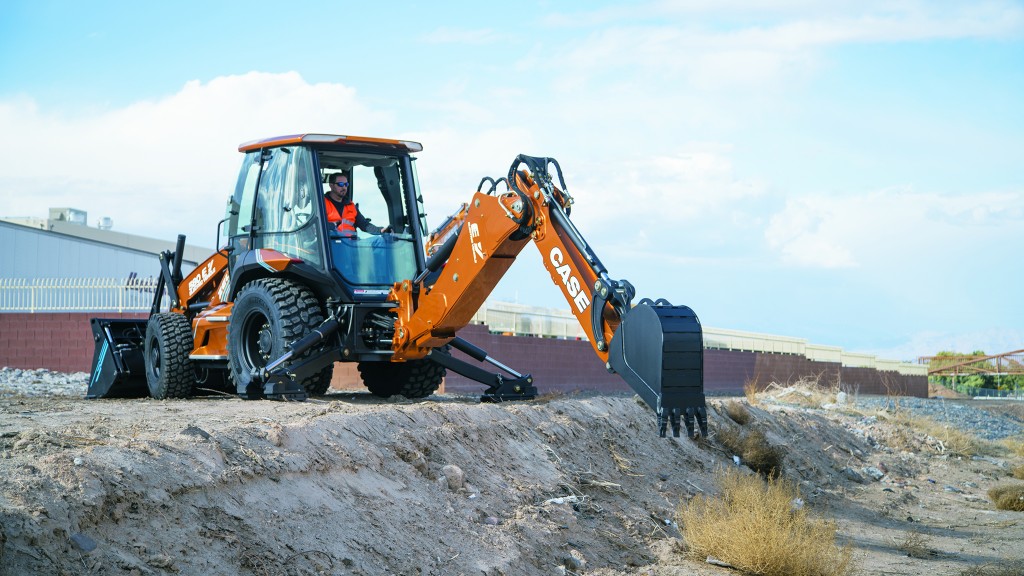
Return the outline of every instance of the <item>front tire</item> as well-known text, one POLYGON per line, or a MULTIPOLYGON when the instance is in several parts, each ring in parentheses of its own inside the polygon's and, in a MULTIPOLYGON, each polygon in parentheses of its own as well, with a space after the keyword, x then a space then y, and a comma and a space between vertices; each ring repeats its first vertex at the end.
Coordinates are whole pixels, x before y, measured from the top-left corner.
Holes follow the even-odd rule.
POLYGON ((159 313, 151 316, 147 324, 144 352, 145 373, 150 394, 154 399, 177 398, 185 398, 191 395, 195 381, 193 364, 189 357, 193 349, 193 340, 190 322, 184 315, 176 313, 159 313))
POLYGON ((410 399, 424 398, 434 393, 443 381, 446 371, 444 367, 428 359, 421 359, 402 362, 364 362, 359 364, 358 368, 364 384, 373 395, 384 398, 399 394, 410 399))
MULTIPOLYGON (((313 293, 306 287, 288 280, 279 278, 267 278, 254 281, 244 287, 234 303, 228 328, 228 342, 229 370, 237 391, 247 398, 261 397, 262 391, 252 377, 253 371, 264 367, 271 361, 283 355, 291 343, 309 333, 323 322, 324 318, 320 305, 313 293)), ((300 382, 309 395, 323 395, 329 387, 334 365, 330 364, 317 373, 300 382)))

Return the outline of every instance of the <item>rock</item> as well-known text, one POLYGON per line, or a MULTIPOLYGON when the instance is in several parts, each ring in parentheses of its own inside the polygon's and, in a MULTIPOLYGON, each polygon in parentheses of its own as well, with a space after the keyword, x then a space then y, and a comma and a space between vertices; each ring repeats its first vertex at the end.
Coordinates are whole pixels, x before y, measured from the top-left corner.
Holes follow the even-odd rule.
POLYGON ((734 568, 734 566, 716 558, 712 556, 707 556, 706 561, 709 564, 722 567, 730 568, 734 568))
POLYGON ((957 493, 963 493, 963 491, 956 487, 951 485, 945 485, 944 487, 944 491, 948 492, 957 493))
POLYGON ((449 464, 444 466, 441 471, 442 475, 446 479, 447 485, 450 490, 459 490, 465 485, 465 477, 463 471, 458 466, 449 464))
POLYGON ((84 461, 81 457, 75 457, 73 460, 73 464, 76 466, 80 466, 83 465, 84 461))
POLYGON ((484 524, 495 526, 500 524, 500 520, 496 517, 492 516, 487 516, 483 521, 484 524))
POLYGON ((96 549, 97 545, 95 541, 87 535, 80 533, 76 533, 70 536, 71 541, 78 549, 87 554, 96 549))
POLYGON ((847 479, 860 484, 865 484, 865 479, 861 475, 851 468, 847 467, 842 470, 841 472, 847 479))
POLYGON ((169 569, 174 570, 174 561, 170 556, 163 554, 155 554, 146 559, 146 563, 151 566, 158 568, 169 569))
POLYGON ((880 481, 885 475, 885 473, 877 467, 870 466, 868 467, 864 467, 861 471, 875 481, 880 481))
POLYGON ((562 562, 566 568, 573 571, 581 571, 585 569, 587 563, 583 555, 577 550, 571 549, 562 562))
POLYGON ((186 435, 192 435, 201 437, 205 439, 210 439, 211 435, 204 430, 194 425, 190 425, 182 430, 181 434, 186 435))
POLYGON ((843 405, 848 402, 848 396, 845 392, 841 391, 836 394, 836 404, 843 405))

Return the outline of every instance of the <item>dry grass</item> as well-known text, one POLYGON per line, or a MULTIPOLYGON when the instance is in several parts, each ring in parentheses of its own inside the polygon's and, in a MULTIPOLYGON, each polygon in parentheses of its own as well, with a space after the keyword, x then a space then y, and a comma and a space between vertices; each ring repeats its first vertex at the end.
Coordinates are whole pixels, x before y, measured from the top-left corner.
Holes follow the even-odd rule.
POLYGON ((757 393, 758 395, 758 380, 756 377, 752 380, 747 380, 744 384, 743 388, 745 397, 750 405, 756 405, 758 402, 757 393))
POLYGON ((1024 465, 1018 465, 1011 470, 1013 478, 1024 480, 1024 465))
POLYGON ((837 395, 840 390, 838 385, 827 386, 822 384, 820 375, 816 377, 804 377, 791 384, 782 384, 775 382, 769 384, 763 393, 779 401, 794 404, 810 408, 820 408, 825 404, 835 403, 837 395))
MULTIPOLYGON (((993 446, 971 434, 959 430, 940 423, 928 417, 915 416, 905 411, 899 411, 892 418, 893 422, 909 431, 923 433, 940 441, 946 453, 963 456, 969 456, 985 454, 993 452, 993 446)), ((911 439, 907 439, 907 444, 911 445, 915 442, 911 439)))
POLYGON ((726 426, 719 430, 716 436, 726 450, 739 457, 742 463, 751 469, 766 477, 774 477, 781 474, 785 450, 781 447, 771 445, 762 431, 756 430, 743 431, 737 427, 726 426))
POLYGON ((1020 457, 1024 457, 1024 437, 1019 436, 1014 438, 1006 438, 1001 441, 1001 444, 1012 453, 1020 457))
POLYGON ((997 564, 988 564, 971 567, 959 573, 959 576, 1019 576, 1024 574, 1024 560, 1019 559, 1011 560, 1008 559, 997 564))
POLYGON ((988 491, 988 495, 995 505, 997 509, 1004 510, 1024 512, 1024 484, 1007 484, 993 487, 988 491))
POLYGON ((742 404, 734 400, 730 400, 725 405, 726 414, 736 423, 742 425, 749 423, 752 417, 748 409, 742 404))
POLYGON ((746 573, 767 576, 844 576, 852 572, 852 546, 839 547, 835 542, 836 526, 834 522, 813 519, 809 516, 807 508, 793 509, 792 501, 800 495, 794 485, 782 479, 766 481, 731 468, 716 475, 722 493, 716 497, 699 495, 680 506, 677 515, 690 554, 701 560, 711 555, 746 573))

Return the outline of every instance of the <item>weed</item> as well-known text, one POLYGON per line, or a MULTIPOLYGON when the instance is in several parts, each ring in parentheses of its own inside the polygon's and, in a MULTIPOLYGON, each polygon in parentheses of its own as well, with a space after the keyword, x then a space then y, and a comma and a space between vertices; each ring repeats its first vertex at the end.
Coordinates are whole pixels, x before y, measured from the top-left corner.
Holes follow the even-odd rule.
POLYGON ((726 403, 725 408, 727 414, 732 420, 738 424, 743 425, 747 424, 751 419, 751 415, 748 409, 742 404, 734 400, 731 400, 726 403))
POLYGON ((993 487, 988 491, 988 495, 995 505, 997 509, 1004 510, 1024 512, 1024 484, 1007 484, 993 487))
POLYGON ((994 564, 988 564, 971 567, 959 573, 959 576, 1019 576, 1024 573, 1024 560, 1018 559, 1014 560, 1007 560, 994 564))
POLYGON ((1014 478, 1024 480, 1024 465, 1018 465, 1012 469, 1012 475, 1014 478))
POLYGON ((774 477, 781 474, 785 450, 781 447, 771 445, 762 431, 756 430, 742 431, 736 427, 726 426, 716 434, 724 448, 741 459, 741 462, 753 470, 766 477, 774 477))
POLYGON ((757 396, 758 390, 758 378, 756 377, 752 380, 747 380, 744 384, 744 394, 750 405, 756 405, 758 402, 757 396))
POLYGON ((925 535, 916 531, 907 532, 906 538, 896 544, 896 548, 907 554, 910 558, 927 559, 932 557, 936 554, 932 549, 928 547, 928 541, 925 535))
POLYGON ((699 495, 680 505, 676 515, 690 554, 699 559, 714 556, 744 572, 766 576, 844 576, 852 572, 852 547, 835 544, 836 523, 811 518, 806 507, 794 509, 792 502, 800 495, 796 486, 782 479, 763 480, 732 468, 717 473, 721 494, 716 497, 699 495))
POLYGON ((835 403, 837 394, 840 390, 839 385, 826 386, 821 383, 822 373, 814 377, 804 377, 791 384, 781 384, 777 382, 769 383, 764 392, 776 400, 811 408, 820 408, 825 404, 835 403))

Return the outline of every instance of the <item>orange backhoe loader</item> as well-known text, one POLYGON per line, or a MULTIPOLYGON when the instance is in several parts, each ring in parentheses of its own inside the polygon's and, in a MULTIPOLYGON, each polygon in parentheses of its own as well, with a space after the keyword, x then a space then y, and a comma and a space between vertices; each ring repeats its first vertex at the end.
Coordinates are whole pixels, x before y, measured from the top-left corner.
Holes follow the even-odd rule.
POLYGON ((364 384, 374 395, 422 398, 436 391, 448 369, 486 385, 482 401, 530 400, 538 393, 531 376, 514 371, 456 334, 473 316, 524 247, 532 241, 606 369, 619 374, 655 411, 662 436, 670 423, 675 437, 684 422, 689 436, 706 435, 701 326, 690 308, 644 299, 634 305, 634 287, 626 280, 614 280, 569 218, 573 204, 555 159, 518 155, 504 178, 483 178, 473 198, 428 236, 413 154, 423 149, 415 142, 339 135, 299 134, 246 143, 238 148, 246 156, 221 225, 227 234, 222 248, 185 276, 180 269, 185 237, 179 236, 177 250, 161 254, 158 287, 148 320, 92 319, 96 347, 88 398, 146 395, 161 398, 191 396, 196 386, 224 384, 244 398, 302 399, 327 392, 335 362, 356 362, 364 384), (342 175, 349 181, 348 199, 357 202, 360 229, 350 222, 337 226, 338 209, 329 209, 322 188, 342 175), (490 370, 451 355, 451 348, 492 366, 490 370))

